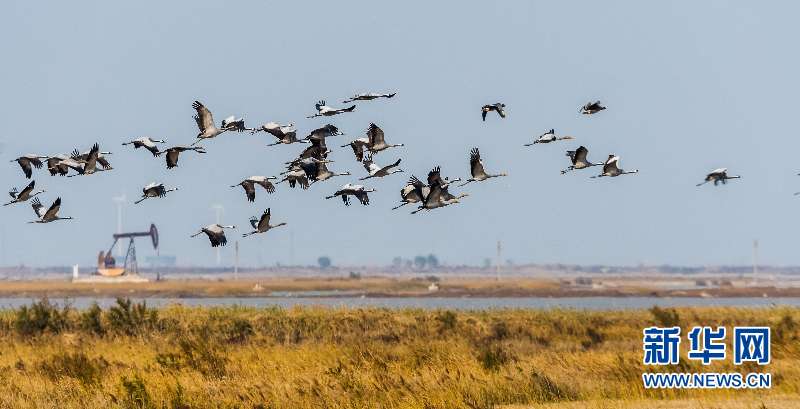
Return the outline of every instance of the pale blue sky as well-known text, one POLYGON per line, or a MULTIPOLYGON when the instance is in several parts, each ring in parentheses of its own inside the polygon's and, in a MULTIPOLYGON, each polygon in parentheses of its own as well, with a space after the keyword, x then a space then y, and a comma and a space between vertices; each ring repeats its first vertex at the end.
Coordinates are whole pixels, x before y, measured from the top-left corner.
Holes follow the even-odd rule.
MULTIPOLYGON (((43 202, 63 197, 62 213, 78 220, 44 225, 24 224, 34 216, 28 204, 1 209, 0 264, 92 264, 98 251, 107 247, 117 222, 111 197, 123 193, 132 199, 153 179, 183 189, 163 199, 126 206, 125 229, 140 230, 155 221, 162 233, 162 254, 175 254, 181 264, 214 265, 214 253, 205 238, 189 238, 200 226, 214 222, 213 203, 225 205, 224 221, 246 231, 248 218, 271 206, 274 220, 289 222, 289 228, 240 240, 243 265, 290 263, 290 236, 295 238, 295 263, 314 263, 318 255, 330 255, 336 263, 387 264, 396 256, 436 253, 444 262, 478 264, 493 255, 496 240, 503 240, 507 256, 516 262, 723 264, 748 264, 752 238, 760 238, 763 263, 798 264, 796 225, 800 199, 791 195, 800 188, 795 109, 800 61, 795 52, 798 7, 795 3, 703 2, 337 2, 47 2, 13 1, 4 4, 0 65, 3 159, 26 153, 58 154, 98 142, 113 153, 114 172, 68 179, 35 172, 36 183, 48 190, 43 202), (371 121, 381 125, 390 140, 407 146, 377 155, 381 163, 403 157, 402 168, 421 177, 436 163, 450 176, 467 176, 469 148, 479 146, 488 171, 509 171, 510 177, 469 186, 463 204, 412 217, 407 210, 391 211, 410 172, 368 183, 378 189, 367 208, 322 198, 353 178, 337 178, 301 192, 281 185, 273 196, 259 190, 256 205, 246 202, 242 191, 227 187, 252 174, 277 174, 300 145, 266 148, 267 135, 227 134, 206 143, 207 156, 186 155, 172 172, 146 152, 121 147, 120 142, 144 135, 167 139, 170 144, 190 144, 196 133, 191 102, 200 99, 215 113, 217 121, 230 114, 244 115, 249 123, 294 121, 303 135, 329 120, 305 119, 323 97, 333 104, 358 91, 398 91, 395 99, 360 103, 355 112, 330 120, 349 135, 329 141, 336 146, 362 134, 371 121), (641 169, 640 175, 591 181, 592 170, 559 175, 567 163, 564 150, 586 144, 595 162, 612 152, 621 156, 623 167, 641 169), (723 166, 744 177, 724 187, 695 187, 707 171, 723 166), (550 127, 577 140, 523 149, 521 145, 550 127), (500 101, 507 103, 508 119, 480 121, 480 105, 500 101), (592 118, 577 115, 577 107, 598 97, 610 108, 592 118)), ((335 149, 333 169, 364 173, 348 149, 335 149)), ((7 163, 0 177, 3 189, 27 183, 16 164, 7 163)), ((233 245, 222 254, 230 263, 233 245)), ((141 245, 140 258, 152 252, 141 245)))

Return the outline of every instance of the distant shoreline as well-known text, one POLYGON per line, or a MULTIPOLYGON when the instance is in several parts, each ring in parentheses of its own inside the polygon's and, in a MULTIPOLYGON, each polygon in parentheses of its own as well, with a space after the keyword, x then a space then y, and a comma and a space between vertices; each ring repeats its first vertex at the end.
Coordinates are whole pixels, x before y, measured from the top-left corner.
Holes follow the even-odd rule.
POLYGON ((778 287, 773 282, 754 283, 745 279, 714 280, 710 281, 680 278, 616 277, 584 279, 506 278, 499 281, 491 278, 447 278, 436 283, 437 288, 429 288, 431 281, 414 278, 369 277, 352 279, 344 278, 314 277, 293 278, 286 277, 250 278, 237 280, 183 279, 173 279, 143 283, 73 283, 63 280, 0 281, 0 298, 25 298, 114 297, 213 298, 234 297, 238 298, 261 297, 300 297, 309 298, 322 297, 413 298, 436 297, 440 298, 485 297, 504 298, 527 297, 553 298, 566 297, 690 297, 715 298, 758 297, 800 297, 800 287, 778 287))

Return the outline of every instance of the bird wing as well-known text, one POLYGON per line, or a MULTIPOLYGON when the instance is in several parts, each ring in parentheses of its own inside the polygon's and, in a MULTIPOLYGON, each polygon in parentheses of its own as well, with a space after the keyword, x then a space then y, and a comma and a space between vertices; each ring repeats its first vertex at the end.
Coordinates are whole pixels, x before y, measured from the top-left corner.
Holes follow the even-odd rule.
POLYGON ((483 165, 481 160, 480 153, 478 148, 472 148, 470 155, 470 160, 471 174, 473 178, 474 178, 485 173, 483 165))
POLYGON ((575 152, 573 157, 572 160, 573 164, 577 163, 579 161, 585 161, 587 157, 588 153, 588 149, 583 146, 580 146, 575 152))
POLYGON ((412 186, 414 190, 420 199, 421 200, 423 200, 425 196, 423 190, 424 186, 426 185, 415 176, 413 175, 409 178, 408 184, 412 186))
POLYGON ((244 188, 248 201, 253 202, 255 201, 255 187, 252 181, 244 180, 241 185, 244 188))
POLYGON ((444 182, 441 177, 440 172, 440 166, 437 166, 431 170, 428 174, 427 181, 429 186, 430 185, 438 184, 440 185, 444 184, 444 182))
POLYGON ((23 157, 24 158, 19 158, 17 161, 22 169, 26 177, 27 178, 31 178, 32 175, 31 160, 23 157))
POLYGON ((369 204, 369 200, 368 193, 363 189, 359 189, 354 192, 354 194, 358 199, 361 203, 363 205, 367 205, 369 204))
POLYGON ((104 170, 109 170, 113 168, 105 157, 98 157, 97 160, 98 164, 99 162, 101 166, 104 170))
POLYGON ((481 113, 482 115, 482 120, 485 121, 487 114, 488 110, 484 108, 481 113))
POLYGON ((55 157, 51 157, 47 159, 47 163, 48 171, 50 172, 51 176, 54 176, 57 172, 56 166, 60 163, 61 159, 55 157))
POLYGON ((496 111, 497 111, 501 118, 505 118, 506 116, 503 106, 500 104, 496 104, 495 107, 496 111))
POLYGON ((37 217, 41 218, 43 214, 42 215, 41 209, 42 211, 43 206, 37 196, 37 198, 32 199, 31 205, 35 213, 36 213, 37 217))
POLYGON ((379 128, 375 123, 371 123, 368 129, 367 133, 369 140, 369 145, 374 146, 377 144, 383 143, 385 141, 384 137, 384 133, 381 128, 379 128))
POLYGON ((603 167, 603 173, 605 173, 614 172, 618 170, 618 157, 614 156, 606 161, 603 167))
POLYGON ((271 214, 271 209, 267 208, 262 215, 260 219, 256 228, 258 230, 265 230, 268 228, 270 220, 271 214))
POLYGON ((96 168, 99 152, 99 146, 96 142, 92 147, 87 156, 84 167, 84 172, 88 171, 93 172, 96 168))
POLYGON ((214 123, 212 114, 202 103, 198 101, 193 101, 192 107, 196 110, 197 114, 195 118, 200 131, 203 131, 214 127, 214 123))
POLYGON ((166 158, 167 168, 169 169, 177 166, 178 161, 179 157, 180 151, 175 149, 168 149, 167 152, 166 158))
POLYGON ((364 167, 367 171, 371 173, 370 171, 371 169, 371 165, 373 165, 373 158, 371 152, 370 154, 364 155, 362 160, 361 161, 364 167))
MULTIPOLYGON (((16 194, 16 197, 26 197, 28 195, 32 192, 35 186, 35 180, 32 180, 22 191, 16 194)), ((11 192, 16 192, 16 187, 15 189, 11 192)), ((12 198, 14 198, 15 197, 12 193, 12 198)))
POLYGON ((379 171, 388 172, 388 170, 389 170, 396 167, 400 165, 401 161, 401 159, 398 159, 397 161, 391 164, 385 166, 377 170, 379 171))
POLYGON ((268 180, 265 179, 260 181, 256 182, 257 183, 264 188, 267 192, 271 194, 275 192, 275 188, 273 184, 268 180))
POLYGON ((61 203, 61 199, 62 198, 58 197, 44 214, 42 217, 44 220, 57 217, 57 214, 60 208, 61 203))
POLYGON ((430 204, 438 203, 441 199, 442 189, 439 184, 435 184, 430 186, 430 190, 424 202, 426 206, 430 204))

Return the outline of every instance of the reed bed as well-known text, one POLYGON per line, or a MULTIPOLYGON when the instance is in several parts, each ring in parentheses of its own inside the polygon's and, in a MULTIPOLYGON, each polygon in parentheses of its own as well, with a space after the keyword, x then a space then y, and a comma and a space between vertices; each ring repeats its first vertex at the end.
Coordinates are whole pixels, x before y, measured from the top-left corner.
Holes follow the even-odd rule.
POLYGON ((187 307, 177 305, 155 309, 122 298, 108 310, 96 306, 83 310, 54 305, 45 300, 18 309, 0 311, 0 408, 374 408, 615 407, 726 407, 724 402, 750 402, 757 407, 796 407, 800 399, 800 309, 785 307, 759 308, 692 308, 616 311, 544 310, 492 310, 468 311, 407 309, 297 307, 299 308, 187 307), (670 370, 733 372, 770 371, 774 377, 771 391, 722 390, 645 390, 641 384, 642 363, 641 328, 655 324, 688 327, 695 325, 768 325, 772 327, 772 364, 765 367, 750 365, 734 367, 730 359, 707 367, 682 359, 681 367, 670 370))

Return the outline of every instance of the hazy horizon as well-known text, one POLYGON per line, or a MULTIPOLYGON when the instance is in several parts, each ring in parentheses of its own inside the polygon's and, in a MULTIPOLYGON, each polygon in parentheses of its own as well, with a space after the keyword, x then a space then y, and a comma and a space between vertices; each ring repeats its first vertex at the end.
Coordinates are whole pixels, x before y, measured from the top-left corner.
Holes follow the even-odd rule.
MULTIPOLYGON (((6 169, 0 176, 3 188, 24 187, 29 181, 11 160, 24 153, 55 155, 100 142, 115 170, 86 177, 51 177, 44 168, 33 172, 45 206, 62 196, 61 214, 77 220, 38 225, 25 224, 35 217, 28 203, 1 208, 0 265, 94 265, 98 251, 107 249, 117 225, 113 196, 127 195, 123 231, 144 231, 152 221, 160 230, 162 255, 176 255, 179 264, 214 266, 216 254, 205 237, 188 238, 202 226, 216 222, 212 204, 224 205, 223 224, 237 224, 222 252, 224 264, 232 264, 234 241, 239 240, 242 265, 311 264, 325 254, 338 264, 390 264, 393 258, 435 253, 442 263, 479 265, 495 255, 497 239, 504 243, 503 257, 518 263, 724 265, 750 265, 753 239, 760 240, 759 264, 798 265, 793 221, 800 203, 795 152, 799 146, 791 119, 800 60, 788 51, 800 31, 792 20, 797 4, 585 2, 581 3, 507 2, 499 3, 357 2, 313 4, 244 2, 235 6, 219 2, 37 3, 11 0, 1 33, 7 40, 0 47, 8 62, 0 67, 4 93, 0 108, 5 115, 0 142, 6 169), (167 171, 162 159, 120 143, 142 136, 167 139, 167 146, 192 143, 197 132, 191 104, 196 98, 210 108, 217 122, 229 115, 244 116, 249 126, 271 121, 296 123, 299 137, 329 122, 347 134, 329 139, 333 171, 351 171, 353 177, 337 177, 304 191, 281 184, 271 196, 259 188, 255 205, 246 201, 242 189, 227 187, 250 175, 277 175, 304 145, 266 147, 273 136, 228 133, 204 143, 207 155, 182 154, 178 168, 167 171), (422 177, 436 164, 449 177, 469 177, 468 151, 479 146, 487 170, 511 175, 457 189, 471 194, 459 205, 410 216, 411 205, 392 211, 410 174, 422 177), (364 183, 377 189, 367 207, 323 198, 366 173, 344 144, 362 135, 371 121, 384 128, 388 142, 407 145, 375 155, 381 165, 402 158, 403 173, 364 183), (618 153, 624 168, 641 169, 638 175, 592 180, 597 168, 559 175, 568 164, 564 151, 585 145, 593 162, 618 153), (354 113, 307 120, 319 98, 336 107, 355 92, 397 91, 395 98, 358 103, 354 113), (249 217, 258 215, 270 206, 273 222, 288 222, 287 227, 243 239, 249 217), (743 178, 722 186, 694 187, 712 168, 724 167, 743 178), (182 188, 166 197, 132 205, 151 180, 182 188), (550 128, 578 139, 526 148, 521 146, 550 128), (480 106, 500 101, 507 105, 508 117, 480 119, 480 106), (600 98, 609 110, 589 117, 577 114, 579 105, 600 98)), ((140 261, 154 253, 146 240, 137 246, 140 261)))

